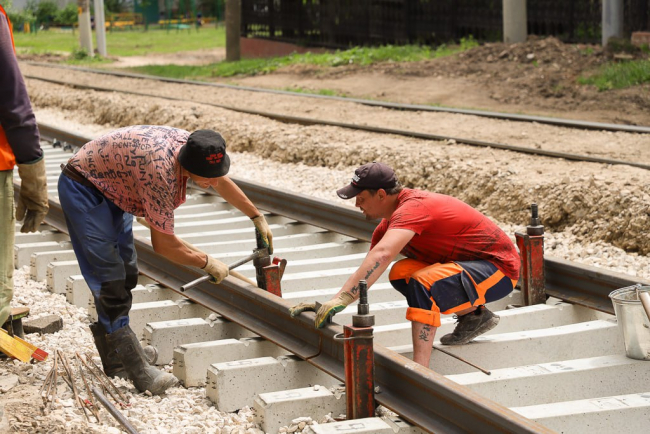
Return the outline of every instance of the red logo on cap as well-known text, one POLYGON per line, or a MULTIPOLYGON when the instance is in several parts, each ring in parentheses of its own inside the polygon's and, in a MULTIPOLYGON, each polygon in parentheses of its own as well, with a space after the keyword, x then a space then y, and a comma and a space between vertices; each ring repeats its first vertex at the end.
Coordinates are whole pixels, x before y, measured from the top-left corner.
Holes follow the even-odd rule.
POLYGON ((221 162, 224 155, 222 154, 224 153, 221 153, 217 154, 210 154, 210 155, 206 157, 206 161, 207 161, 211 164, 217 164, 221 162))

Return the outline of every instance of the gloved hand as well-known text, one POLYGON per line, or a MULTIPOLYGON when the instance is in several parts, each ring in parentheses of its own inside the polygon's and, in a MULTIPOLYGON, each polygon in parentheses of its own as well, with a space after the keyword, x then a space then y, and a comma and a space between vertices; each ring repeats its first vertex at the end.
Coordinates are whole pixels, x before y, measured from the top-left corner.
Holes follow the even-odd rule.
POLYGON ((269 251, 269 255, 273 253, 273 241, 272 243, 273 236, 266 220, 262 214, 252 219, 256 229, 260 235, 264 244, 264 247, 268 247, 269 251))
MULTIPOLYGON (((257 286, 257 283, 246 277, 240 273, 230 269, 228 275, 232 276, 254 286, 257 286)), ((193 251, 201 254, 205 255, 207 254, 192 244, 180 238, 178 238, 187 248, 193 251)), ((136 217, 137 222, 146 227, 150 229, 150 225, 149 224, 144 217, 136 217)))
MULTIPOLYGON (((336 297, 322 304, 320 309, 316 313, 315 324, 315 328, 322 328, 330 317, 341 311, 354 301, 354 297, 345 291, 342 292, 336 297)), ((301 303, 290 308, 290 313, 291 317, 295 317, 305 311, 315 311, 315 303, 301 303)))
POLYGON ((202 269, 213 277, 210 282, 214 284, 218 284, 222 282, 229 274, 228 266, 222 262, 214 258, 207 254, 207 263, 202 269))
POLYGON ((42 158, 40 161, 32 164, 18 164, 18 172, 21 179, 21 186, 16 208, 16 219, 23 222, 21 229, 21 233, 35 232, 45 217, 49 208, 47 192, 47 186, 45 162, 42 158))

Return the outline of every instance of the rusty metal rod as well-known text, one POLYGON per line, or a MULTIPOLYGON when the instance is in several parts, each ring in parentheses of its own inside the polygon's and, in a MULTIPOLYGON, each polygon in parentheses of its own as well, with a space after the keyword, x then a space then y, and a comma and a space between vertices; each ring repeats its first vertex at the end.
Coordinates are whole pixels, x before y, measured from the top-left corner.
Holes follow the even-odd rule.
POLYGON ((138 432, 131 424, 128 420, 101 392, 98 388, 94 387, 93 386, 92 391, 98 400, 106 409, 116 420, 121 425, 122 425, 129 434, 138 434, 138 432))
POLYGON ((434 345, 433 348, 441 352, 457 359, 479 370, 487 375, 491 375, 491 372, 480 367, 458 356, 443 349, 438 346, 434 345))

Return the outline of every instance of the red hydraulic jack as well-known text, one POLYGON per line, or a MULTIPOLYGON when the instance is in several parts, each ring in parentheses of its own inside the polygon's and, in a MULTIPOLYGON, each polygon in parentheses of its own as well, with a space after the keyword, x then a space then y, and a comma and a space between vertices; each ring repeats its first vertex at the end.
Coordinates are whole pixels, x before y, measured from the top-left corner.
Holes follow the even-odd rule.
POLYGON ((256 271, 256 278, 258 287, 279 297, 282 297, 281 284, 281 280, 287 263, 286 259, 282 259, 277 257, 272 258, 268 252, 268 248, 263 241, 259 231, 255 228, 257 247, 256 251, 264 251, 267 253, 258 256, 253 259, 253 263, 256 271))
POLYGON ((366 280, 359 281, 360 297, 357 315, 353 316, 353 326, 344 326, 343 338, 340 333, 335 335, 335 339, 344 340, 344 355, 346 398, 346 412, 347 420, 374 417, 375 413, 374 384, 374 373, 373 326, 375 322, 374 315, 369 315, 368 290, 366 280))
POLYGON ((518 249, 519 247, 522 264, 522 275, 521 279, 522 285, 523 305, 543 304, 546 302, 544 260, 544 228, 538 216, 538 208, 537 204, 532 204, 530 224, 527 225, 527 234, 515 233, 518 249))

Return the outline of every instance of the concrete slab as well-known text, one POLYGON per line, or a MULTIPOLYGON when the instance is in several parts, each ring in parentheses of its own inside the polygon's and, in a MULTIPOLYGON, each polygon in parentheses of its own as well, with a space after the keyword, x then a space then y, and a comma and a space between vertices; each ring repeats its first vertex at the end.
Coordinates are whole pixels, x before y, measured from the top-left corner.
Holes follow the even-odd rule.
POLYGON ((183 299, 174 301, 168 300, 133 304, 130 313, 130 324, 132 329, 139 339, 143 339, 143 335, 146 324, 153 322, 177 320, 191 318, 207 318, 212 312, 200 305, 194 303, 188 300, 183 299))
POLYGON ((66 281, 69 276, 81 274, 80 268, 76 260, 71 260, 69 261, 60 261, 50 262, 47 266, 46 277, 47 287, 48 291, 58 294, 66 294, 66 281))
MULTIPOLYGON (((296 261, 322 258, 327 257, 343 257, 351 255, 361 254, 365 256, 367 252, 367 247, 362 243, 354 243, 350 242, 342 243, 329 243, 313 244, 308 246, 288 247, 282 247, 276 246, 276 241, 274 237, 274 255, 295 263, 296 261)), ((250 254, 252 249, 219 254, 218 257, 228 263, 233 262, 250 254)))
POLYGON ((316 421, 331 413, 335 416, 346 412, 346 404, 345 395, 336 395, 327 388, 319 386, 287 390, 276 392, 259 394, 254 403, 255 415, 255 422, 261 425, 262 430, 267 433, 276 433, 281 427, 290 425, 291 421, 299 417, 310 417, 316 421))
POLYGON ((186 319, 156 322, 150 322, 145 326, 143 334, 143 343, 154 346, 158 351, 157 365, 168 364, 173 358, 174 348, 182 344, 211 341, 230 338, 237 339, 245 337, 256 336, 255 334, 233 322, 227 320, 223 318, 219 318, 214 321, 207 321, 202 318, 186 318, 186 319))
POLYGON ((513 407, 512 410, 549 428, 565 434, 582 434, 587 432, 591 434, 609 434, 613 433, 644 434, 648 432, 650 417, 650 391, 644 393, 630 394, 598 398, 522 407, 513 407))
MULTIPOLYGON (((282 281, 283 292, 317 290, 334 287, 341 287, 353 273, 357 270, 358 266, 354 266, 345 268, 328 268, 322 265, 319 269, 318 264, 309 264, 314 271, 300 272, 294 272, 295 268, 294 263, 290 262, 287 266, 282 281)), ((254 268, 243 266, 236 270, 249 277, 254 275, 254 268)), ((383 273, 376 283, 388 283, 388 273, 383 273)))
MULTIPOLYGON (((494 311, 501 317, 499 325, 484 335, 502 334, 518 331, 523 331, 553 327, 598 319, 602 316, 596 311, 578 306, 562 303, 557 305, 539 305, 529 306, 513 309, 494 311)), ((411 323, 403 319, 400 323, 385 325, 379 325, 374 329, 376 343, 387 346, 405 345, 411 341, 411 323)), ((453 332, 457 322, 452 315, 442 315, 441 326, 436 333, 437 341, 446 334, 453 332)), ((497 306, 493 305, 489 307, 493 309, 497 306)))
POLYGON ((139 283, 132 291, 133 303, 154 302, 152 301, 172 300, 172 301, 184 299, 186 298, 177 292, 170 289, 154 283, 142 284, 139 283))
MULTIPOLYGON (((341 287, 332 287, 332 288, 312 290, 308 291, 296 291, 283 293, 283 298, 289 301, 293 304, 297 304, 301 302, 310 302, 317 301, 322 303, 329 300, 338 293, 341 287)), ((381 303, 395 301, 403 297, 393 288, 391 284, 386 282, 384 283, 374 284, 369 290, 368 296, 370 301, 374 303, 381 303)))
POLYGON ((66 281, 66 300, 73 305, 94 311, 94 300, 91 292, 85 280, 82 275, 71 275, 66 281))
POLYGON ((471 389, 485 397, 508 407, 519 406, 528 406, 548 403, 586 399, 596 396, 605 396, 644 392, 650 390, 650 369, 645 361, 630 359, 623 355, 606 356, 492 370, 492 376, 487 376, 482 373, 470 373, 446 377, 471 389))
MULTIPOLYGON (((174 225, 174 230, 176 234, 184 234, 196 232, 239 229, 243 229, 254 237, 254 227, 250 219, 246 216, 240 216, 238 217, 233 217, 207 221, 181 222, 174 225)), ((293 222, 293 220, 280 216, 272 216, 267 218, 268 225, 284 225, 293 222)), ((149 229, 139 224, 133 227, 133 233, 146 237, 149 233, 149 229)))
POLYGON ((30 264, 30 259, 33 253, 51 251, 58 250, 56 251, 72 249, 70 241, 45 241, 42 242, 14 244, 14 265, 17 269, 30 264))
POLYGON ((315 434, 337 434, 342 432, 347 433, 359 433, 382 434, 394 434, 393 427, 380 418, 367 418, 348 421, 335 422, 326 424, 311 425, 310 428, 315 434))
MULTIPOLYGON (((255 240, 250 238, 251 229, 247 227, 243 228, 232 228, 216 230, 202 230, 196 227, 194 231, 183 233, 181 238, 193 244, 199 244, 209 240, 209 244, 226 246, 225 251, 231 250, 227 246, 235 243, 243 249, 250 248, 252 249, 255 245, 255 240)), ((310 234, 321 234, 329 237, 331 233, 317 227, 304 224, 291 223, 283 225, 269 225, 274 235, 274 246, 277 239, 287 236, 295 236, 297 239, 299 235, 304 236, 304 245, 311 244, 310 234)), ((143 234, 144 237, 149 234, 143 234)), ((295 239, 292 243, 296 243, 295 239)))
POLYGON ((69 238, 67 234, 53 230, 44 230, 40 232, 30 233, 25 233, 17 232, 15 235, 15 244, 21 244, 43 242, 54 242, 69 241, 69 238))
POLYGON ((31 255, 30 260, 30 276, 33 280, 42 281, 47 278, 47 267, 51 262, 66 261, 75 261, 76 257, 73 250, 69 249, 65 250, 58 250, 42 252, 36 252, 31 255))
POLYGON ((317 385, 328 387, 339 384, 338 380, 295 356, 291 355, 275 358, 267 357, 214 364, 209 367, 207 379, 206 395, 220 411, 232 412, 245 406, 253 406, 255 397, 260 393, 275 392, 290 389, 307 387, 317 385))
MULTIPOLYGON (((569 360, 607 355, 624 354, 624 346, 619 334, 615 321, 598 320, 546 329, 480 336, 474 341, 465 345, 447 347, 448 351, 479 365, 485 369, 491 370, 503 368, 553 362, 559 360, 569 360)), ((474 368, 438 351, 433 351, 430 368, 443 375, 448 375, 475 372, 474 368)), ((412 345, 389 347, 412 360, 412 345)))
POLYGON ((173 374, 187 387, 205 385, 209 366, 215 363, 220 363, 264 357, 276 357, 288 355, 287 351, 271 342, 259 337, 238 339, 224 339, 207 342, 200 342, 180 345, 174 349, 173 358, 173 374))

